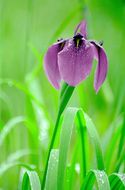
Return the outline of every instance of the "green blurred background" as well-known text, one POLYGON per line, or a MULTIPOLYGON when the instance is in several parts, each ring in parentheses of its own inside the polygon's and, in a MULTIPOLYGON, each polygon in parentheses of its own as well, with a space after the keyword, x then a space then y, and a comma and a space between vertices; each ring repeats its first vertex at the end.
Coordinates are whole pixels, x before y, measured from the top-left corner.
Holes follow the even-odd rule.
POLYGON ((54 122, 57 114, 59 91, 57 91, 51 86, 46 77, 43 68, 43 56, 48 46, 59 38, 69 37, 73 35, 74 29, 81 19, 86 19, 88 24, 88 33, 89 39, 94 39, 98 41, 103 40, 105 49, 107 53, 109 64, 108 76, 104 84, 96 96, 93 86, 94 73, 96 68, 96 62, 93 63, 93 70, 90 76, 78 86, 70 102, 71 106, 81 107, 90 115, 97 127, 100 137, 104 134, 106 130, 119 114, 123 112, 125 103, 124 99, 125 87, 125 1, 123 0, 66 0, 17 0, 0 0, 0 128, 1 134, 7 124, 10 128, 7 133, 5 138, 1 135, 0 137, 4 139, 0 141, 0 189, 17 189, 19 178, 20 164, 22 163, 29 163, 35 165, 39 168, 39 173, 45 160, 45 154, 47 150, 48 143, 51 137, 54 122), (21 163, 15 163, 19 160, 21 163), (13 163, 11 168, 10 163, 13 163))

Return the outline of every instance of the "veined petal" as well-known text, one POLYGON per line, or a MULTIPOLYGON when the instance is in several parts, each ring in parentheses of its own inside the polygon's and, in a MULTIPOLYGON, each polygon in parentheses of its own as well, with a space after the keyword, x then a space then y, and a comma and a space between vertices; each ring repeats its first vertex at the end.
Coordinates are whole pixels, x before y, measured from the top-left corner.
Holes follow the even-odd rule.
POLYGON ((86 24, 87 26, 86 21, 83 21, 79 23, 76 28, 74 34, 75 36, 78 32, 78 29, 79 31, 86 40, 87 38, 87 28, 86 24))
POLYGON ((65 42, 66 41, 62 40, 58 42, 49 47, 47 53, 45 54, 44 61, 45 62, 44 67, 46 74, 51 84, 57 89, 61 88, 60 87, 59 82, 60 84, 60 80, 61 80, 59 71, 58 64, 57 56, 59 51, 61 51, 63 46, 65 42))
POLYGON ((108 68, 108 62, 106 54, 104 50, 100 45, 93 41, 91 42, 94 46, 94 51, 95 57, 98 61, 98 63, 95 75, 94 83, 94 87, 96 91, 97 93, 100 88, 106 77, 108 68))
POLYGON ((58 61, 59 69, 61 76, 62 79, 70 85, 73 86, 75 86, 81 82, 81 81, 86 79, 86 78, 90 73, 92 66, 93 56, 94 58, 93 49, 93 45, 86 40, 82 41, 82 42, 79 47, 76 47, 74 41, 72 40, 68 40, 64 48, 58 55, 58 61))

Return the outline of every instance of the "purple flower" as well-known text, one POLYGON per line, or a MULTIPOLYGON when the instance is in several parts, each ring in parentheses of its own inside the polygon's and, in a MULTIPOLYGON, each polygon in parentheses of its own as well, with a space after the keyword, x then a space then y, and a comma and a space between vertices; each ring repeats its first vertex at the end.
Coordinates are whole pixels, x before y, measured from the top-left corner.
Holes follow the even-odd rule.
POLYGON ((100 44, 96 42, 91 40, 87 40, 86 23, 87 22, 83 21, 76 27, 75 31, 74 36, 75 37, 63 40, 60 40, 49 47, 44 59, 45 63, 45 70, 48 78, 52 85, 57 89, 59 89, 61 80, 63 80, 68 84, 71 86, 75 86, 79 84, 81 81, 85 80, 88 75, 90 74, 92 68, 92 64, 94 57, 98 62, 97 69, 95 74, 94 87, 97 93, 100 88, 106 77, 108 65, 107 57, 105 52, 103 48, 102 49, 102 44, 100 44))

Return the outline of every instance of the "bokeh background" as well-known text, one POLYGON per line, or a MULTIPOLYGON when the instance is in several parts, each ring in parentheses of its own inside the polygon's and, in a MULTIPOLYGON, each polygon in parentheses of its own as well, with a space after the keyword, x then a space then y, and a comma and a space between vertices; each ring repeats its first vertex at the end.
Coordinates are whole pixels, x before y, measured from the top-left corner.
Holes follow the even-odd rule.
POLYGON ((37 166, 40 172, 45 161, 48 144, 52 134, 53 127, 56 117, 58 106, 59 91, 55 90, 48 81, 45 75, 43 67, 43 57, 47 47, 58 39, 73 36, 75 26, 83 19, 87 19, 88 29, 88 38, 99 41, 103 40, 105 49, 107 53, 109 64, 108 76, 104 84, 98 94, 95 93, 93 86, 94 73, 97 65, 96 60, 93 64, 93 70, 90 76, 76 88, 75 92, 70 102, 70 106, 82 107, 91 117, 96 125, 100 137, 102 137, 108 129, 111 124, 124 112, 125 98, 125 10, 125 0, 120 0, 57 0, 0 0, 0 190, 17 189, 19 180, 20 164, 31 164, 37 166))

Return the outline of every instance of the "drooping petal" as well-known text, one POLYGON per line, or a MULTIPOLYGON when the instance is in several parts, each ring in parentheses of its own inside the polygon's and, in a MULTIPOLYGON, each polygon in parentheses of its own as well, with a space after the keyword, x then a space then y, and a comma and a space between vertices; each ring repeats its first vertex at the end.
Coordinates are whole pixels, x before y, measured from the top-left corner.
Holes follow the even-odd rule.
POLYGON ((94 46, 94 51, 95 57, 98 61, 98 63, 95 75, 94 83, 94 87, 96 91, 97 93, 100 88, 106 77, 108 68, 108 62, 106 54, 103 48, 103 47, 96 43, 96 42, 93 41, 91 42, 94 46))
POLYGON ((61 51, 61 50, 64 45, 65 41, 62 40, 58 42, 49 47, 47 53, 45 54, 44 61, 45 62, 44 67, 46 74, 51 84, 57 89, 61 88, 60 87, 60 85, 59 84, 61 79, 60 76, 58 65, 58 61, 57 58, 58 60, 57 56, 59 51, 61 51))
POLYGON ((77 26, 74 33, 75 36, 78 32, 79 31, 84 38, 87 39, 87 26, 86 21, 81 21, 77 26))
POLYGON ((90 73, 92 66, 93 56, 94 58, 93 49, 93 45, 87 41, 86 40, 82 41, 82 44, 80 44, 80 47, 76 47, 73 40, 68 40, 64 48, 58 55, 58 62, 60 74, 62 79, 70 85, 73 86, 75 86, 81 82, 81 81, 86 79, 86 78, 90 73))

